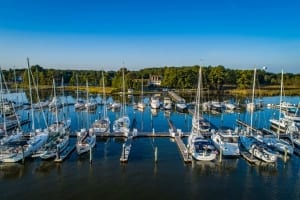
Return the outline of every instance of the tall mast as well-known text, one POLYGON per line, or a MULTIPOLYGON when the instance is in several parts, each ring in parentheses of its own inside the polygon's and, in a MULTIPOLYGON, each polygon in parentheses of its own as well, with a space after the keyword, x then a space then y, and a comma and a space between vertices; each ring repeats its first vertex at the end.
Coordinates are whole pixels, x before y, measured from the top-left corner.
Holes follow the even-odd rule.
POLYGON ((255 107, 254 99, 255 89, 256 73, 256 68, 254 68, 254 74, 253 81, 252 96, 252 101, 251 99, 252 103, 251 101, 252 105, 250 106, 252 106, 250 110, 251 110, 250 123, 251 130, 249 131, 251 131, 251 135, 252 135, 253 119, 253 114, 255 107))
POLYGON ((278 124, 277 135, 279 139, 280 129, 280 122, 282 111, 282 103, 283 87, 283 68, 281 71, 281 84, 280 89, 281 87, 280 92, 280 96, 279 111, 278 124))
POLYGON ((2 107, 1 105, 2 109, 1 111, 3 115, 3 121, 4 119, 3 126, 3 127, 5 135, 7 134, 6 125, 6 115, 4 109, 4 104, 3 93, 4 95, 3 91, 2 78, 2 69, 0 68, 1 71, 0 76, 0 85, 1 99, 2 107))
POLYGON ((30 72, 31 74, 30 70, 31 71, 30 69, 29 58, 27 58, 28 74, 29 91, 30 99, 31 110, 32 120, 32 130, 35 130, 34 114, 33 105, 32 92, 31 83, 30 72))
POLYGON ((53 77, 53 86, 54 94, 55 106, 55 110, 56 124, 57 125, 56 128, 58 131, 58 108, 57 104, 58 98, 56 96, 55 79, 53 77))
POLYGON ((125 91, 125 85, 124 70, 124 66, 123 64, 122 77, 123 81, 122 79, 123 85, 123 111, 122 115, 125 116, 126 110, 126 106, 125 91))
POLYGON ((106 100, 105 85, 104 77, 104 73, 102 70, 102 83, 103 97, 103 118, 105 119, 107 116, 106 104, 106 100))
POLYGON ((76 74, 76 78, 77 88, 77 103, 79 99, 79 94, 78 81, 78 74, 76 74))

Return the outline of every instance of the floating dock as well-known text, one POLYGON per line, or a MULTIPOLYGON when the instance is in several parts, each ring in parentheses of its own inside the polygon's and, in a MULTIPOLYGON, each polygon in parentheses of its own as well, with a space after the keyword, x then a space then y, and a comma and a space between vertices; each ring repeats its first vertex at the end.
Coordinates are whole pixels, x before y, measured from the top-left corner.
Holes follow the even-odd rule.
POLYGON ((59 154, 61 155, 57 155, 57 156, 54 160, 54 162, 63 162, 75 149, 75 145, 68 145, 64 151, 59 154))
POLYGON ((192 161, 192 157, 189 153, 188 150, 182 140, 180 136, 175 136, 175 140, 178 147, 180 151, 182 156, 185 163, 191 163, 192 161))
POLYGON ((185 99, 179 96, 179 95, 172 91, 168 91, 168 94, 172 99, 174 101, 177 103, 178 102, 185 102, 185 99))
POLYGON ((251 164, 257 164, 257 165, 261 163, 261 161, 256 158, 248 152, 244 151, 242 153, 241 151, 241 156, 247 161, 251 164))

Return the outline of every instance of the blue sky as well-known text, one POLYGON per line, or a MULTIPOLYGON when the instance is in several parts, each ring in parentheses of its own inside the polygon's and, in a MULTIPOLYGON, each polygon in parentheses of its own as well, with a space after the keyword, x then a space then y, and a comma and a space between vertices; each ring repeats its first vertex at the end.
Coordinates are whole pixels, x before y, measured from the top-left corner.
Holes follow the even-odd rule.
POLYGON ((49 0, 40 1, 36 0, 19 1, 15 0, 0 0, 0 65, 4 68, 26 66, 26 57, 30 57, 32 64, 38 64, 46 68, 83 69, 97 69, 103 68, 107 70, 121 68, 123 61, 126 67, 133 70, 144 67, 177 66, 201 64, 206 65, 223 65, 228 68, 239 69, 251 69, 257 67, 267 66, 269 71, 278 72, 283 67, 286 72, 300 73, 300 1, 296 0, 251 1, 225 0, 196 1, 190 0, 144 0, 108 0, 104 1, 80 0, 67 1, 49 0))

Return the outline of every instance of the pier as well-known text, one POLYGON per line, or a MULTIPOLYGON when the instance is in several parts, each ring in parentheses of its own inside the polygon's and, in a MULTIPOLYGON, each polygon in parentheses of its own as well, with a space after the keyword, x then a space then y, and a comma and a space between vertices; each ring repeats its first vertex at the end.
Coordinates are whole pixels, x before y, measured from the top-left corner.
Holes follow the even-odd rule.
POLYGON ((183 142, 181 138, 181 136, 175 136, 175 141, 180 151, 182 156, 185 163, 191 163, 192 161, 192 156, 190 155, 188 150, 183 142))
POLYGON ((168 91, 168 94, 172 99, 174 101, 177 103, 178 102, 185 102, 185 99, 179 96, 179 95, 172 91, 168 91))
POLYGON ((236 120, 237 124, 241 126, 245 127, 250 130, 251 129, 252 131, 256 131, 258 130, 252 127, 248 124, 242 121, 238 120, 236 120))

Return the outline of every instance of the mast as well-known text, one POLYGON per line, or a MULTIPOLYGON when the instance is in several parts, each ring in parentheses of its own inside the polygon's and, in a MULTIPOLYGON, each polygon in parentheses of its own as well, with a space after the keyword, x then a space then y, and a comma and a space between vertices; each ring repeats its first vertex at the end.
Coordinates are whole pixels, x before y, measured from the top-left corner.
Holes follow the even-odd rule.
POLYGON ((277 135, 279 139, 280 129, 280 122, 282 111, 282 103, 283 87, 283 68, 281 71, 281 84, 280 89, 281 87, 280 92, 280 98, 279 111, 278 124, 277 135))
POLYGON ((58 100, 56 96, 55 80, 56 79, 53 79, 53 87, 54 91, 53 89, 54 93, 55 105, 55 111, 56 123, 57 127, 56 125, 56 130, 58 130, 58 111, 57 100, 58 100))
POLYGON ((102 83, 103 97, 103 117, 105 120, 107 116, 106 103, 106 98, 105 87, 104 74, 102 70, 102 83))
POLYGON ((3 92, 2 77, 2 70, 0 66, 1 73, 0 74, 0 85, 1 99, 2 107, 1 105, 2 109, 1 111, 3 115, 3 124, 4 134, 7 135, 6 124, 6 115, 4 109, 4 105, 3 92))
POLYGON ((32 130, 35 130, 34 113, 33 106, 32 92, 31 83, 30 73, 31 73, 29 61, 29 58, 27 57, 28 74, 28 76, 29 89, 30 101, 31 110, 32 120, 32 130))
POLYGON ((122 79, 123 85, 122 83, 123 87, 123 107, 122 114, 124 118, 126 111, 126 106, 125 91, 125 84, 124 71, 124 67, 123 65, 122 75, 122 79))
POLYGON ((199 69, 198 80, 196 96, 196 104, 194 113, 193 118, 193 124, 196 123, 197 125, 197 131, 199 131, 200 125, 199 126, 200 112, 200 102, 201 88, 202 72, 202 68, 201 65, 199 69))
POLYGON ((78 74, 76 74, 76 78, 77 88, 77 103, 79 99, 79 94, 78 81, 78 74))
POLYGON ((252 95, 251 106, 252 106, 250 110, 251 110, 250 122, 251 134, 252 135, 253 119, 253 113, 255 108, 254 99, 255 89, 256 73, 256 68, 254 68, 254 75, 253 80, 252 95))

